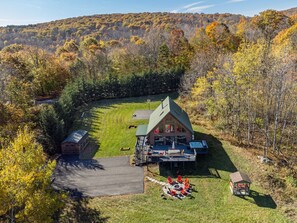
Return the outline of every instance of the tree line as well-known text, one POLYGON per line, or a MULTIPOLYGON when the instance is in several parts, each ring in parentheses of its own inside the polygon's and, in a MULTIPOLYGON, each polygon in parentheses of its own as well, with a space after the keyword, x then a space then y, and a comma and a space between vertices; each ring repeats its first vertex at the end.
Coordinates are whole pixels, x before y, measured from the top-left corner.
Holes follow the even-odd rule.
POLYGON ((0 27, 0 49, 13 44, 23 44, 36 47, 40 47, 55 53, 57 48, 63 45, 65 41, 71 39, 75 40, 78 44, 86 37, 90 37, 94 38, 98 41, 103 41, 107 44, 111 44, 116 43, 122 46, 130 42, 130 38, 133 36, 140 38, 144 38, 151 30, 156 30, 169 32, 174 29, 183 29, 187 37, 190 37, 197 27, 204 27, 215 21, 221 22, 226 24, 230 27, 235 27, 239 20, 243 16, 231 14, 220 14, 176 13, 131 13, 127 14, 98 15, 90 16, 85 16, 60 20, 33 25, 21 26, 14 26, 0 27))
POLYGON ((60 146, 63 139, 64 139, 74 120, 75 114, 81 106, 84 106, 93 101, 112 98, 133 97, 158 94, 169 92, 174 92, 178 90, 180 79, 185 70, 181 68, 177 68, 163 73, 149 72, 142 74, 128 76, 124 78, 119 78, 114 75, 109 75, 106 79, 94 81, 95 80, 85 80, 84 78, 80 78, 68 84, 63 91, 57 103, 52 106, 47 106, 40 112, 40 126, 43 131, 43 136, 45 137, 40 138, 43 143, 45 151, 50 155, 60 152, 60 146))

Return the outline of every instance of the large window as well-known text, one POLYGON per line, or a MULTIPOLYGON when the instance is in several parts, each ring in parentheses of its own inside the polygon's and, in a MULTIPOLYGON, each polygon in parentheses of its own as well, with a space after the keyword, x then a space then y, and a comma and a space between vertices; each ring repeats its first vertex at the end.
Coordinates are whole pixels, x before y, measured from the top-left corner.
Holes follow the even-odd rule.
POLYGON ((171 133, 175 131, 174 129, 174 125, 170 124, 166 124, 165 127, 165 132, 167 133, 171 133))
POLYGON ((154 131, 154 135, 155 134, 163 133, 164 131, 165 130, 161 127, 157 127, 154 131))
POLYGON ((154 137, 155 146, 156 145, 164 145, 164 141, 163 137, 159 137, 158 136, 154 137))
POLYGON ((177 132, 184 132, 182 133, 186 132, 185 128, 184 128, 180 125, 178 125, 177 128, 177 132))
POLYGON ((170 146, 172 146, 173 142, 175 142, 175 137, 173 136, 167 136, 165 139, 165 145, 170 146))
POLYGON ((178 139, 176 140, 178 144, 186 144, 187 143, 186 136, 177 136, 176 138, 178 139))

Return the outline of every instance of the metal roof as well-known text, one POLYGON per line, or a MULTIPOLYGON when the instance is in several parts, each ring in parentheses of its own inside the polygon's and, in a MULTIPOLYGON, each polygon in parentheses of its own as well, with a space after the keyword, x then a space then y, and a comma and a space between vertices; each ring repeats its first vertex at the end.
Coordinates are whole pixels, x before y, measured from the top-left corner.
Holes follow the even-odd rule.
POLYGON ((137 127, 136 136, 146 136, 147 134, 147 129, 148 125, 140 125, 137 127))
POLYGON ((68 142, 77 143, 85 136, 88 132, 84 130, 79 130, 72 132, 62 143, 68 142))
POLYGON ((251 181, 247 174, 243 173, 239 171, 238 171, 234 173, 232 173, 230 174, 230 178, 233 183, 242 182, 242 181, 246 182, 251 183, 251 181))
POLYGON ((162 120, 169 113, 174 117, 182 124, 192 133, 194 133, 193 129, 188 116, 186 112, 181 108, 168 96, 165 100, 161 102, 161 103, 156 109, 150 116, 149 122, 147 130, 147 134, 153 130, 162 120))

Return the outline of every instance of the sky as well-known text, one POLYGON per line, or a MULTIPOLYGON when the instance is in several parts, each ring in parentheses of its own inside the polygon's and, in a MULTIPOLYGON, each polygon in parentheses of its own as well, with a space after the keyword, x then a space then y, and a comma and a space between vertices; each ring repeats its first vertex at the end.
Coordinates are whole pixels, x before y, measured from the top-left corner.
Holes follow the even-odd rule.
POLYGON ((51 21, 65 18, 98 14, 122 13, 145 12, 170 12, 175 13, 179 12, 200 13, 227 13, 242 14, 248 16, 252 16, 267 9, 282 10, 297 7, 297 0, 200 0, 158 0, 75 0, 0 0, 1 4, 0 11, 0 26, 13 25, 25 25, 51 21))

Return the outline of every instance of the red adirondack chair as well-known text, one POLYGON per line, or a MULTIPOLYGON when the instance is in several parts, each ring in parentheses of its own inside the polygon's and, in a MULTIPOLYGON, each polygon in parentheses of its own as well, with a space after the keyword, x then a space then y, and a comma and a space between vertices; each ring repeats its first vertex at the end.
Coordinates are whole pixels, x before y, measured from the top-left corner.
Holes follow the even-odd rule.
POLYGON ((169 175, 167 179, 169 184, 172 184, 173 182, 172 178, 171 178, 169 175))
POLYGON ((180 175, 179 174, 177 179, 178 183, 183 183, 182 176, 180 175))

